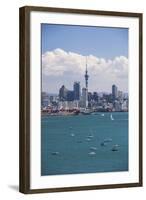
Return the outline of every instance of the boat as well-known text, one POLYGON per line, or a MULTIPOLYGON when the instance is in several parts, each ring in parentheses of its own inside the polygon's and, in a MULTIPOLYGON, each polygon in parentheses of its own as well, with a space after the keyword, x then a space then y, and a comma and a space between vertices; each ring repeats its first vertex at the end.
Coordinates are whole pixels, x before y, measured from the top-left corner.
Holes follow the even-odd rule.
POLYGON ((98 149, 95 147, 90 147, 90 150, 94 150, 94 151, 98 149))
POLYGON ((91 138, 87 137, 86 139, 87 141, 91 141, 91 138))
POLYGON ((89 115, 94 112, 90 109, 86 108, 87 109, 83 109, 79 112, 82 114, 85 115, 89 115))
POLYGON ((95 136, 91 134, 87 136, 86 139, 88 141, 89 141, 95 136))
POLYGON ((87 136, 89 138, 93 138, 95 136, 91 134, 87 136))
POLYGON ((71 136, 74 137, 76 135, 73 133, 71 133, 71 136))
POLYGON ((97 153, 93 151, 92 151, 87 154, 91 155, 95 155, 97 153))
POLYGON ((111 138, 108 138, 104 139, 104 141, 105 143, 110 142, 112 142, 112 139, 111 138))
POLYGON ((53 152, 50 154, 55 155, 59 155, 59 152, 53 152))
POLYGON ((101 142, 101 144, 99 145, 103 146, 107 146, 107 143, 105 142, 101 142))
POLYGON ((120 145, 117 144, 113 145, 113 146, 111 150, 114 151, 118 151, 119 150, 119 146, 120 145))
POLYGON ((112 113, 110 116, 111 120, 114 120, 113 115, 112 117, 112 113))

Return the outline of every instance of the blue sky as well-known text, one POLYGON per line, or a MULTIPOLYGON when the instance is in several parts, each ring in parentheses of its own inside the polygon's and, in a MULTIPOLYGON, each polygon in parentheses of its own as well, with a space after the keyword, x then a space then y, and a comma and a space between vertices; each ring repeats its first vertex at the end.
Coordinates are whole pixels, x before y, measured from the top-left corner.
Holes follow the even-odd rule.
POLYGON ((89 91, 106 92, 111 92, 112 84, 116 84, 121 91, 128 92, 128 29, 124 28, 96 27, 61 25, 42 24, 41 26, 42 38, 41 36, 42 48, 42 90, 51 93, 58 93, 59 89, 64 84, 68 89, 72 90, 73 85, 74 81, 80 81, 81 87, 85 87, 85 81, 84 76, 86 63, 85 62, 87 56, 88 58, 89 87, 89 91))
POLYGON ((128 57, 128 29, 124 28, 114 28, 94 27, 78 26, 62 25, 58 25, 42 24, 42 53, 45 53, 47 51, 51 51, 57 48, 60 48, 66 51, 69 51, 78 53, 86 56, 91 54, 98 57, 109 58, 113 58, 116 56, 120 56, 122 55, 128 57))

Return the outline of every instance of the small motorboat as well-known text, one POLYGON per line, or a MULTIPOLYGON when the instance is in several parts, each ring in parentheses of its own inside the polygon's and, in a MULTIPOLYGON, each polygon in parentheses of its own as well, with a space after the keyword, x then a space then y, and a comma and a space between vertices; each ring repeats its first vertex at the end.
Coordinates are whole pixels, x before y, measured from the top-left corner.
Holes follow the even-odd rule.
POLYGON ((113 146, 111 150, 114 151, 118 151, 119 150, 119 146, 120 145, 117 144, 113 145, 113 146))
POLYGON ((86 137, 90 138, 93 138, 94 136, 91 134, 86 137))
POLYGON ((59 155, 59 152, 55 151, 57 152, 53 152, 50 154, 55 155, 59 155))
POLYGON ((99 145, 103 146, 107 146, 107 143, 105 142, 101 142, 101 144, 99 145))
POLYGON ((73 133, 71 133, 71 136, 74 137, 76 135, 73 133))
POLYGON ((87 154, 91 155, 96 155, 96 152, 92 151, 87 154))
POLYGON ((91 134, 87 136, 86 139, 88 141, 90 141, 94 136, 95 135, 91 134))
POLYGON ((86 140, 87 141, 91 141, 91 138, 87 137, 86 140))
POLYGON ((105 141, 103 142, 112 142, 112 138, 107 138, 103 140, 105 141))

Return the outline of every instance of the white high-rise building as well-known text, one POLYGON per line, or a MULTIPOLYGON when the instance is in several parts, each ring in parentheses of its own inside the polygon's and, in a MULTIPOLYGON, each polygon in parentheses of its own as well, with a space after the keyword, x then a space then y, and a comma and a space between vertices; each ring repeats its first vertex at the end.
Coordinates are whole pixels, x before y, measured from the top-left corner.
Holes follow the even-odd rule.
POLYGON ((88 93, 87 88, 82 88, 82 106, 86 108, 88 107, 88 93))

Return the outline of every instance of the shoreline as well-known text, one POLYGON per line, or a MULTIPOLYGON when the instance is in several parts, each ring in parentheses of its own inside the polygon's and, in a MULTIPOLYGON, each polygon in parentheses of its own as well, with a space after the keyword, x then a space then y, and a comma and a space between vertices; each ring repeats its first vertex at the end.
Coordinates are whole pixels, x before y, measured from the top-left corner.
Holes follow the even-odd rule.
POLYGON ((41 116, 71 116, 86 115, 95 115, 100 113, 104 113, 102 114, 107 113, 127 113, 130 111, 95 111, 97 112, 85 113, 80 112, 78 113, 68 113, 70 112, 64 113, 53 113, 41 112, 41 116))

